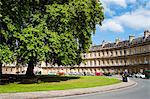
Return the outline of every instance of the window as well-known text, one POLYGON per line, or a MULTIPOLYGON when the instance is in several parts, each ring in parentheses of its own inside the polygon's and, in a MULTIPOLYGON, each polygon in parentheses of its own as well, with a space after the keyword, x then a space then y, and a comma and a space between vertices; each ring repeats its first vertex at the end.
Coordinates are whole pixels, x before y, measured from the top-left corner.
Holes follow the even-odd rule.
POLYGON ((124 55, 126 55, 126 50, 124 50, 124 55))
POLYGON ((142 53, 142 48, 140 46, 139 51, 140 49, 140 53, 142 53))
POLYGON ((148 63, 148 58, 146 56, 144 59, 144 63, 148 63))
POLYGON ((120 54, 122 57, 122 50, 120 50, 120 54))
POLYGON ((116 55, 117 57, 118 53, 116 50, 116 55))
POLYGON ((107 64, 109 64, 109 60, 107 60, 107 64))
POLYGON ((135 54, 137 52, 136 48, 134 48, 135 54))
POLYGON ((116 60, 116 64, 118 64, 118 60, 116 60))
POLYGON ((122 64, 122 60, 120 60, 121 65, 122 64))
POLYGON ((92 66, 92 61, 90 61, 90 66, 92 66))
POLYGON ((92 57, 92 53, 90 53, 90 57, 92 57))
POLYGON ((132 54, 132 52, 130 48, 129 50, 129 54, 132 54))
POLYGON ((146 49, 144 45, 143 50, 145 53, 146 51, 146 49))
POLYGON ((111 60, 112 64, 114 64, 113 60, 111 60))
POLYGON ((136 60, 135 58, 134 63, 137 64, 137 59, 136 60))
POLYGON ((100 59, 99 61, 99 66, 100 64, 100 59))
POLYGON ((12 72, 12 67, 11 70, 12 72))
POLYGON ((105 64, 104 60, 103 59, 103 64, 105 64))
POLYGON ((94 64, 96 67, 96 60, 94 60, 94 64))
POLYGON ((107 55, 109 55, 108 51, 107 50, 107 55))
POLYGON ((104 51, 102 52, 103 54, 104 57, 104 51))
POLYGON ((83 57, 86 58, 86 54, 84 54, 83 57))
POLYGON ((96 51, 94 54, 96 58, 96 51))
POLYGON ((126 58, 124 61, 125 65, 126 65, 127 62, 126 58))
POLYGON ((99 51, 99 55, 100 57, 100 53, 99 51))

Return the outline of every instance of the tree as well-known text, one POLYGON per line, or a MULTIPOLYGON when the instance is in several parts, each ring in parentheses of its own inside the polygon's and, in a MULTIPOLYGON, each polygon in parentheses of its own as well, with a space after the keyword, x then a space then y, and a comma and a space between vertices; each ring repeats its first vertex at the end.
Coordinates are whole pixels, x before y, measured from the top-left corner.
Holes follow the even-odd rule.
POLYGON ((11 41, 11 37, 8 32, 4 31, 5 26, 3 25, 2 24, 2 17, 0 13, 0 81, 1 83, 2 73, 2 65, 8 63, 12 62, 14 58, 12 57, 13 55, 13 53, 10 48, 10 44, 13 43, 11 41))
POLYGON ((96 24, 100 24, 104 18, 101 3, 99 3, 95 0, 38 0, 12 0, 6 1, 8 0, 2 0, 1 3, 2 7, 1 8, 2 13, 1 15, 3 20, 2 25, 7 28, 2 29, 11 34, 12 39, 10 48, 13 49, 18 64, 28 64, 28 68, 26 72, 27 76, 35 75, 33 73, 34 66, 39 62, 44 61, 48 63, 62 65, 69 65, 80 64, 82 60, 81 57, 81 53, 88 51, 91 44, 91 39, 92 31, 95 31, 96 27, 95 28, 96 24))

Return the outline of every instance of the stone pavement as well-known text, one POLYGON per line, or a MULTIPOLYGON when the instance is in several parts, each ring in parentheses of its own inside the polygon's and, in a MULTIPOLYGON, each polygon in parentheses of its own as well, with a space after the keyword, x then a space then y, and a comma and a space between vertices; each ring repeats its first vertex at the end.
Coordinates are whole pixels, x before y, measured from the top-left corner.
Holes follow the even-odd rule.
POLYGON ((99 92, 103 93, 113 91, 121 90, 135 86, 137 83, 131 80, 128 81, 130 82, 123 82, 116 84, 105 86, 98 87, 88 88, 75 89, 63 90, 47 91, 31 92, 14 93, 8 93, 0 94, 0 99, 34 99, 49 98, 54 98, 67 96, 76 95, 86 94, 99 92))

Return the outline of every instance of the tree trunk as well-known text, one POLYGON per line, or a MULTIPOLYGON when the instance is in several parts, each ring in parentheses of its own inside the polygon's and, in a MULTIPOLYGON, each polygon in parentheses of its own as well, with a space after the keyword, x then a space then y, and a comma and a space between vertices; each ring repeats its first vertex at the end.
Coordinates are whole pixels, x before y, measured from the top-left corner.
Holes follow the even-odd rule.
POLYGON ((2 63, 0 63, 0 83, 1 85, 2 73, 2 63))
POLYGON ((34 61, 30 60, 32 61, 29 61, 28 66, 26 73, 26 76, 30 78, 31 77, 35 76, 34 73, 34 61))

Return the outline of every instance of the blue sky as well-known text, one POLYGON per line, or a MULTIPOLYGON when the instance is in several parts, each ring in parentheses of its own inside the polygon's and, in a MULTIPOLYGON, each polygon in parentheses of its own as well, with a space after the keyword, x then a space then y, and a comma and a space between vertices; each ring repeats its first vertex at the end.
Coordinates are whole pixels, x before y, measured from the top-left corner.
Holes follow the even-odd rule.
POLYGON ((133 35, 136 37, 142 36, 145 29, 146 30, 150 30, 150 0, 99 0, 102 2, 104 9, 105 16, 105 20, 103 22, 102 26, 97 25, 96 28, 96 34, 92 36, 92 40, 94 45, 96 44, 97 45, 101 44, 103 40, 107 41, 108 42, 114 42, 116 38, 118 38, 122 41, 123 40, 127 40, 129 36, 129 35, 133 35))

